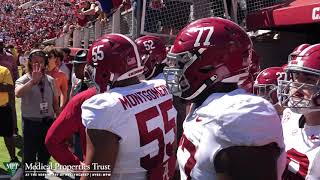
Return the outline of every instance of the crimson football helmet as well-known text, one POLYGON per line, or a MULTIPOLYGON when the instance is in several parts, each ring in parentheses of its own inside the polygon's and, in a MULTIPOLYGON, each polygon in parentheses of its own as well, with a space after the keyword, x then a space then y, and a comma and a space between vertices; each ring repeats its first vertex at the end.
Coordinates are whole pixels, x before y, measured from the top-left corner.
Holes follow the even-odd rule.
POLYGON ((256 78, 256 79, 253 86, 253 93, 268 100, 269 101, 273 104, 275 104, 278 102, 277 95, 278 80, 283 80, 285 75, 285 74, 282 67, 269 67, 260 72, 256 78))
POLYGON ((238 85, 240 87, 250 93, 253 93, 253 85, 256 78, 260 71, 261 71, 260 66, 260 59, 259 57, 253 49, 252 52, 252 56, 248 71, 249 71, 249 73, 247 77, 243 77, 243 79, 240 79, 238 85))
POLYGON ((288 64, 285 64, 281 66, 284 71, 287 67, 288 65, 288 64))
POLYGON ((248 67, 251 61, 252 43, 249 37, 241 27, 233 22, 226 19, 211 17, 209 18, 204 18, 191 23, 179 32, 171 49, 167 56, 169 67, 164 69, 164 74, 168 88, 172 94, 187 100, 191 100, 195 98, 206 89, 218 82, 229 83, 237 83, 240 77, 248 75, 248 67))
POLYGON ((143 61, 144 69, 144 74, 146 79, 150 79, 160 71, 162 72, 163 66, 165 62, 166 58, 166 47, 165 45, 159 37, 154 36, 150 36, 148 35, 149 36, 144 36, 139 38, 135 41, 138 46, 139 52, 141 57, 143 61))
POLYGON ((293 52, 289 54, 288 61, 292 61, 291 60, 296 58, 298 55, 300 53, 306 48, 310 46, 310 44, 302 44, 298 46, 293 50, 293 52))
POLYGON ((141 75, 143 72, 143 66, 141 62, 137 47, 134 41, 124 35, 120 34, 107 34, 95 41, 89 50, 87 58, 87 64, 85 68, 85 76, 87 80, 94 83, 98 88, 102 92, 111 88, 113 84, 117 81, 124 80, 133 77, 141 75))
POLYGON ((252 52, 251 64, 250 62, 249 69, 249 75, 251 75, 254 80, 255 80, 257 76, 260 72, 261 71, 260 64, 260 58, 254 50, 252 52))
POLYGON ((279 86, 278 93, 280 98, 280 102, 282 106, 292 108, 296 110, 300 113, 307 113, 311 111, 319 111, 320 109, 320 52, 320 44, 316 44, 314 45, 310 45, 305 48, 298 54, 294 58, 290 59, 286 68, 286 75, 284 80, 279 80, 279 86))

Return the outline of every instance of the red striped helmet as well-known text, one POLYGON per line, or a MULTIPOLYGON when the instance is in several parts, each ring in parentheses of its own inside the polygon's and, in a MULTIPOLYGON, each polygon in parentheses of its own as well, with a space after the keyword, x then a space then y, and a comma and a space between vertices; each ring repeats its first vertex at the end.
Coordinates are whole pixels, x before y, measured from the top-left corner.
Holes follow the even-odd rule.
POLYGON ((162 72, 164 62, 165 64, 166 56, 166 47, 165 45, 159 37, 153 36, 148 36, 143 36, 139 38, 135 41, 138 46, 140 55, 143 61, 145 78, 148 79, 152 78, 157 72, 155 71, 160 71, 162 72))
POLYGON ((123 80, 143 74, 143 66, 141 62, 137 47, 134 41, 124 35, 120 34, 107 34, 95 41, 89 50, 87 58, 87 64, 85 68, 85 76, 89 79, 103 91, 108 90, 106 89, 111 88, 114 82, 123 80))
POLYGON ((218 82, 231 83, 237 83, 241 77, 248 75, 248 67, 251 61, 252 43, 246 32, 238 25, 231 21, 220 18, 211 17, 197 20, 191 23, 179 32, 171 49, 167 57, 168 58, 170 67, 164 69, 164 75, 166 79, 167 85, 171 93, 184 99, 191 100, 195 98, 206 89, 218 82))
POLYGON ((310 46, 310 44, 302 44, 298 46, 293 50, 292 54, 291 52, 288 58, 288 61, 292 61, 291 60, 296 58, 300 52, 301 52, 306 48, 310 46))
POLYGON ((281 100, 282 105, 288 107, 298 109, 302 113, 306 113, 312 111, 320 111, 320 44, 316 44, 307 46, 293 58, 289 60, 288 64, 285 70, 286 74, 285 80, 279 81, 279 93, 281 100))
POLYGON ((282 67, 269 67, 260 72, 256 78, 256 79, 253 86, 253 93, 264 98, 268 100, 273 104, 275 104, 278 102, 277 95, 278 80, 280 79, 283 80, 285 75, 285 74, 282 67))

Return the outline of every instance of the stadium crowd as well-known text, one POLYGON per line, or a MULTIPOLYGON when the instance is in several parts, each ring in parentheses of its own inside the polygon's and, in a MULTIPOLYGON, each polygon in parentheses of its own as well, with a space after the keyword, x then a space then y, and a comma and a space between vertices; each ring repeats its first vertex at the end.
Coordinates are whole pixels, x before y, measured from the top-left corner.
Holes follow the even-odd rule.
POLYGON ((0 13, 1 36, 6 38, 7 42, 13 44, 22 51, 30 50, 35 44, 44 40, 54 38, 59 36, 62 32, 62 28, 65 24, 69 22, 73 22, 74 16, 72 16, 72 10, 67 6, 63 5, 64 1, 55 1, 45 2, 37 1, 30 7, 19 7, 25 2, 17 1, 6 1, 6 6, 2 6, 0 13), (8 6, 11 8, 6 8, 8 6))
MULTIPOLYGON (((21 98, 21 113, 24 143, 21 169, 33 164, 48 165, 51 156, 62 165, 69 165, 73 173, 82 172, 81 167, 89 167, 85 172, 94 173, 98 170, 106 170, 111 173, 112 179, 130 179, 169 180, 173 179, 256 180, 275 180, 320 179, 320 67, 320 44, 300 44, 288 54, 288 62, 278 67, 260 68, 261 59, 258 53, 254 51, 252 39, 242 27, 227 19, 212 17, 202 18, 183 26, 170 47, 161 38, 151 35, 141 36, 134 40, 127 36, 115 33, 107 34, 94 41, 89 49, 78 50, 74 57, 70 56, 71 49, 51 46, 42 47, 38 45, 39 41, 59 35, 65 25, 71 26, 75 21, 86 22, 94 21, 100 15, 101 5, 82 0, 76 5, 77 13, 65 1, 54 1, 50 3, 36 2, 32 8, 20 9, 19 6, 25 1, 6 1, 1 13, 2 38, 0 35, 0 117, 4 117, 0 129, 0 134, 4 139, 12 163, 20 163, 16 156, 14 137, 17 132, 15 105, 15 98, 21 98), (26 52, 25 72, 19 77, 17 60, 13 48, 8 48, 7 44, 14 44, 26 52), (102 169, 95 169, 96 165, 104 165, 112 168, 102 169), (72 61, 72 71, 63 63, 72 61), (21 19, 8 18, 8 14, 15 15, 21 19), (17 28, 12 22, 19 22, 17 28)), ((83 176, 75 179, 100 179, 103 177, 83 176)), ((45 177, 35 177, 27 176, 23 179, 45 179, 45 177)), ((164 3, 157 0, 153 3, 164 3)))
POLYGON ((31 50, 34 46, 36 44, 45 40, 58 37, 64 33, 77 27, 81 27, 86 26, 88 22, 93 21, 99 17, 99 13, 103 15, 96 4, 88 0, 76 1, 71 2, 64 0, 45 1, 35 0, 29 1, 9 0, 4 3, 0 10, 0 37, 4 38, 8 43, 13 45, 17 48, 19 52, 23 52, 31 50), (87 11, 91 9, 91 4, 93 11, 87 11))

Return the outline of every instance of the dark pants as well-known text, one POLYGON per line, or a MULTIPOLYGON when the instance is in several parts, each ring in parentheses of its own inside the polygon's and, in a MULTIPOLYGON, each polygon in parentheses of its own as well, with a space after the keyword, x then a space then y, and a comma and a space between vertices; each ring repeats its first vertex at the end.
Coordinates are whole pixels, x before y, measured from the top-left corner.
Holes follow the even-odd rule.
MULTIPOLYGON (((41 121, 34 121, 30 120, 27 118, 22 117, 23 121, 23 129, 24 151, 24 163, 30 164, 34 164, 38 162, 44 165, 47 165, 50 158, 50 155, 45 145, 45 139, 47 132, 51 125, 53 121, 53 119, 44 119, 41 121)), ((44 177, 37 177, 34 179, 44 179, 44 177)), ((32 179, 32 177, 25 177, 25 179, 32 179)))
POLYGON ((8 106, 0 106, 0 116, 1 120, 0 131, 0 136, 7 137, 12 137, 13 135, 13 131, 14 123, 12 115, 12 112, 13 110, 10 105, 6 105, 8 106))

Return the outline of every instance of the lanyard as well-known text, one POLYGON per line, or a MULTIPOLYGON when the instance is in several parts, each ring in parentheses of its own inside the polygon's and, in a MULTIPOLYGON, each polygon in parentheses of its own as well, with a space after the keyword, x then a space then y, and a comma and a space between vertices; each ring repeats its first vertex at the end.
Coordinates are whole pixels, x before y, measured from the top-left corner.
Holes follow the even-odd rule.
POLYGON ((39 84, 38 85, 38 86, 40 90, 42 101, 43 103, 44 101, 44 87, 45 83, 44 85, 45 82, 41 80, 39 84))

